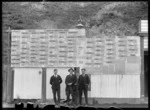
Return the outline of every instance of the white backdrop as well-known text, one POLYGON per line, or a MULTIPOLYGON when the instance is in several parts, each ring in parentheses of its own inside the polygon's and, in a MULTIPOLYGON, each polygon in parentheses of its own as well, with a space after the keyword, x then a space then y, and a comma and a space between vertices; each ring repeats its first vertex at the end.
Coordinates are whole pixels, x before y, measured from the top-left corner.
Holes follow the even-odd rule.
POLYGON ((91 97, 104 98, 140 98, 140 75, 91 75, 91 97))
POLYGON ((41 99, 41 95, 42 79, 42 74, 38 74, 40 73, 38 72, 43 70, 40 68, 15 68, 14 71, 14 91, 13 98, 30 99, 41 99))

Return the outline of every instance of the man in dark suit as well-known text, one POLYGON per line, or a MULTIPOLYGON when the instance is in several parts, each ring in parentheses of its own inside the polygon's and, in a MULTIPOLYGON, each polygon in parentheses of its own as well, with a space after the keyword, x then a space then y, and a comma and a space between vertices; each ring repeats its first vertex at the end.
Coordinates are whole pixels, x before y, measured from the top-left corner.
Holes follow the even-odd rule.
POLYGON ((85 68, 83 68, 82 70, 81 68, 82 74, 79 76, 78 83, 79 97, 79 103, 81 106, 82 102, 82 92, 84 92, 85 99, 86 105, 87 107, 88 103, 88 87, 90 83, 90 79, 88 75, 84 73, 86 72, 85 68))
POLYGON ((75 85, 77 81, 77 79, 76 75, 73 74, 74 71, 71 67, 68 71, 70 72, 70 74, 66 76, 65 82, 66 84, 66 90, 67 100, 67 104, 69 104, 69 98, 71 93, 72 99, 72 104, 74 105, 76 100, 74 94, 74 92, 76 85, 75 85))
POLYGON ((54 69, 54 74, 55 75, 51 76, 50 81, 51 86, 52 84, 52 88, 53 96, 55 104, 57 104, 56 95, 57 92, 58 102, 59 105, 60 101, 60 84, 62 83, 62 79, 60 75, 57 74, 57 69, 54 69))

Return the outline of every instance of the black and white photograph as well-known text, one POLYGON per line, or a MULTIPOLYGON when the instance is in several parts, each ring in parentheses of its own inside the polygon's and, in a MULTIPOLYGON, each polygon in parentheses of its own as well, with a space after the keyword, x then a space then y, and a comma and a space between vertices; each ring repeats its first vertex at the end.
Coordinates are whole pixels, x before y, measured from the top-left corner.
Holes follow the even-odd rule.
POLYGON ((57 108, 61 108, 65 107, 70 108, 77 108, 81 107, 86 108, 90 107, 99 108, 148 108, 148 46, 148 1, 77 1, 50 1, 42 0, 38 2, 28 1, 16 2, 12 1, 6 2, 2 1, 2 108, 13 108, 17 110, 18 106, 23 109, 34 108, 41 110, 47 107, 47 110, 50 110, 50 107, 57 108))

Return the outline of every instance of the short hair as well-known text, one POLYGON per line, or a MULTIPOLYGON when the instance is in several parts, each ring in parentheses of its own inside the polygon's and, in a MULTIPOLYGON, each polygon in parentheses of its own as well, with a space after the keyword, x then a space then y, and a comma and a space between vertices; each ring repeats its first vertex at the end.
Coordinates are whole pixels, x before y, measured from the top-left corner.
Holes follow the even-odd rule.
POLYGON ((84 68, 80 69, 86 71, 86 69, 84 68))
POLYGON ((57 71, 57 69, 54 69, 54 71, 57 71))
POLYGON ((73 68, 69 68, 68 71, 72 70, 74 72, 73 68))

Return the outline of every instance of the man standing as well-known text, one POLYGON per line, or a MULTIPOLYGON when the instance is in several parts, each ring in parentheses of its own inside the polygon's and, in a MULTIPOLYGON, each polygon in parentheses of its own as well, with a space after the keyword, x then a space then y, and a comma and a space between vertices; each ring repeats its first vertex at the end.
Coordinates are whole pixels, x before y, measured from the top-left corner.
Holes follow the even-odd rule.
POLYGON ((52 89, 54 101, 57 106, 57 102, 59 105, 60 101, 60 85, 62 82, 62 77, 61 79, 60 75, 57 74, 57 69, 54 69, 54 74, 55 75, 51 76, 50 81, 51 86, 52 84, 52 89), (57 92, 58 102, 56 99, 56 94, 57 92))
POLYGON ((72 102, 73 106, 75 103, 75 99, 74 92, 73 92, 76 86, 75 85, 77 81, 77 79, 76 75, 73 74, 74 71, 71 67, 68 71, 70 72, 70 74, 66 76, 65 82, 66 84, 66 90, 67 100, 67 104, 69 104, 69 98, 71 93, 72 98, 72 102))
POLYGON ((87 107, 88 103, 88 87, 90 83, 90 80, 88 75, 86 74, 85 73, 85 72, 86 71, 84 67, 82 70, 81 68, 82 73, 79 77, 78 82, 79 96, 79 103, 81 106, 82 102, 82 92, 84 92, 85 99, 86 105, 87 107))

